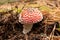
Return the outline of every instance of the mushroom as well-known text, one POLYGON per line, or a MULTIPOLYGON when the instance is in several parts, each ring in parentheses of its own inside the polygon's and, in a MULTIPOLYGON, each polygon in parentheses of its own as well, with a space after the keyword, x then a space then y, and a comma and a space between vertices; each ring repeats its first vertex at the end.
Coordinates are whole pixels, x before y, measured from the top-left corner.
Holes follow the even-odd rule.
POLYGON ((20 14, 19 15, 19 21, 22 25, 23 23, 23 33, 26 34, 30 31, 31 31, 33 24, 38 22, 42 21, 43 17, 42 13, 37 9, 39 8, 24 8, 20 14))

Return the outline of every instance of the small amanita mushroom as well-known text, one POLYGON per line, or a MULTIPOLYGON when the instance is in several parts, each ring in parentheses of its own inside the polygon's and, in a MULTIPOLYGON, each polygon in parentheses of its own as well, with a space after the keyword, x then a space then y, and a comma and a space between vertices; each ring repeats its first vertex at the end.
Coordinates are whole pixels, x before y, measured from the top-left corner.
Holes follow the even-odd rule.
POLYGON ((32 28, 33 24, 39 22, 43 19, 43 15, 42 14, 38 9, 39 8, 24 8, 20 14, 19 15, 19 21, 22 25, 23 23, 23 33, 25 34, 29 32, 32 28))

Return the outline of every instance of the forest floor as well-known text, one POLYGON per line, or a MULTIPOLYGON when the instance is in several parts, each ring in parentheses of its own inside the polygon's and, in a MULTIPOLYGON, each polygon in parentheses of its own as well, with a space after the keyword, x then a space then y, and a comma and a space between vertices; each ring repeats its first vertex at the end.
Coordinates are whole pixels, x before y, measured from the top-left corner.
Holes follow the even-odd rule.
POLYGON ((48 1, 50 0, 46 1, 48 0, 38 0, 36 1, 26 1, 14 2, 6 4, 0 5, 0 40, 60 40, 60 6, 59 2, 60 2, 59 0, 54 0, 56 1, 52 0, 48 1), (23 29, 23 24, 20 23, 18 18, 19 16, 18 17, 19 13, 24 9, 22 8, 27 8, 28 7, 32 7, 37 8, 43 13, 43 17, 44 17, 42 21, 37 23, 33 24, 33 28, 31 30, 28 34, 24 34, 22 33, 23 29))

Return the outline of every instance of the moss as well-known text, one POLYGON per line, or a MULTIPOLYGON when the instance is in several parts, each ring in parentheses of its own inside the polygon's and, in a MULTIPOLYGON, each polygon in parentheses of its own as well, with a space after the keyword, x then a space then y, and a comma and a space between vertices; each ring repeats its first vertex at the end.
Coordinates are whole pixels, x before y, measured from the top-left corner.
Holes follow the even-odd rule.
POLYGON ((45 6, 40 6, 40 8, 39 9, 44 11, 51 12, 51 9, 49 7, 45 6))

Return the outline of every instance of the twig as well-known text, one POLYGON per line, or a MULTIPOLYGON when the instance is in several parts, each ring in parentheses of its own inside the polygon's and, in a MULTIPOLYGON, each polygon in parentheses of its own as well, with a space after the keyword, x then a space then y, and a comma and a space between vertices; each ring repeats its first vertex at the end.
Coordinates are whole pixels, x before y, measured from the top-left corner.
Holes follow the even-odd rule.
POLYGON ((51 37, 52 39, 53 40, 54 32, 56 28, 56 24, 55 24, 53 29, 50 35, 50 39, 51 37))

